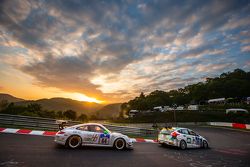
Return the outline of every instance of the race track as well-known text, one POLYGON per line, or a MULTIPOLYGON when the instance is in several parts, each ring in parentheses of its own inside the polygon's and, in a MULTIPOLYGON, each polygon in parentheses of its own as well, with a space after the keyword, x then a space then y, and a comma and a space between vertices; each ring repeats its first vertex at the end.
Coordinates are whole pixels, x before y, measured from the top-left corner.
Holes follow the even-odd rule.
POLYGON ((53 141, 53 137, 38 136, 26 135, 10 134, 0 133, 0 166, 13 167, 53 166, 83 166, 90 167, 94 166, 107 167, 128 167, 132 166, 136 167, 140 167, 144 166, 149 167, 176 166, 180 167, 184 166, 199 167, 212 167, 216 166, 221 167, 238 167, 249 166, 250 162, 250 132, 245 132, 220 128, 206 127, 200 127, 198 128, 192 128, 196 131, 207 138, 210 143, 211 148, 206 150, 202 149, 189 149, 183 151, 175 148, 161 147, 153 143, 135 143, 134 146, 135 146, 134 150, 129 150, 119 151, 109 148, 101 148, 83 147, 76 150, 66 149, 63 147, 56 146, 53 141))

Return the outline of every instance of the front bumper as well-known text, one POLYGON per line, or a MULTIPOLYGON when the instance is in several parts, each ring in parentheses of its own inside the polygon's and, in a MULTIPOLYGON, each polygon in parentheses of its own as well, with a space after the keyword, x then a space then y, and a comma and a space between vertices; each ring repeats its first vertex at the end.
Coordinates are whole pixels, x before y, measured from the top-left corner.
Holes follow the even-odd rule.
POLYGON ((133 149, 133 140, 131 139, 130 138, 128 142, 126 142, 126 148, 131 149, 133 149))

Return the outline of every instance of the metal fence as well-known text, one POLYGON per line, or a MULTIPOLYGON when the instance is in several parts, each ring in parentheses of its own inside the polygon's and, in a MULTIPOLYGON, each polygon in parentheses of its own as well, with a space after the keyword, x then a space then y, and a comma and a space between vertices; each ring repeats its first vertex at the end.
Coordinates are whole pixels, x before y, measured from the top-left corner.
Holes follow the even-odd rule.
POLYGON ((148 136, 146 137, 156 137, 158 133, 158 132, 159 131, 150 129, 138 128, 133 127, 121 126, 117 126, 105 124, 103 125, 109 129, 109 130, 113 131, 118 132, 129 135, 134 135, 142 137, 148 136))
MULTIPOLYGON (((34 129, 41 130, 58 130, 58 124, 57 124, 55 119, 44 118, 36 117, 24 116, 14 115, 4 114, 0 114, 0 126, 10 127, 14 127, 19 128, 17 127, 24 128, 34 129)), ((81 123, 80 122, 74 121, 68 121, 66 125, 69 126, 77 124, 81 123)))
MULTIPOLYGON (((0 114, 0 127, 8 127, 23 128, 41 130, 51 130, 53 131, 58 130, 58 124, 56 119, 42 118, 38 117, 22 116, 18 115, 0 114)), ((122 126, 111 125, 106 123, 107 124, 102 124, 107 128, 112 131, 118 132, 129 135, 134 135, 138 137, 149 137, 153 138, 157 136, 157 130, 155 130, 143 128, 134 127, 122 126)), ((74 125, 79 124, 82 122, 75 121, 71 121, 67 120, 66 126, 70 126, 74 125)))

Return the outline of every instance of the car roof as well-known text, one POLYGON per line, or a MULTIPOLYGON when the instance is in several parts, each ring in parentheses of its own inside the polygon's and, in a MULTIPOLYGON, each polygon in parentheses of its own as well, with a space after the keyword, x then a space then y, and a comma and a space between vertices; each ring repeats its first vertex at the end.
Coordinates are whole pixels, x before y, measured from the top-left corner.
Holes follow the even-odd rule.
POLYGON ((163 130, 164 129, 168 129, 176 131, 175 130, 185 129, 189 130, 191 129, 181 127, 177 127, 165 128, 165 127, 161 129, 163 130))
POLYGON ((72 126, 75 127, 88 125, 96 125, 104 127, 102 126, 104 125, 97 123, 85 123, 83 124, 79 124, 72 126))

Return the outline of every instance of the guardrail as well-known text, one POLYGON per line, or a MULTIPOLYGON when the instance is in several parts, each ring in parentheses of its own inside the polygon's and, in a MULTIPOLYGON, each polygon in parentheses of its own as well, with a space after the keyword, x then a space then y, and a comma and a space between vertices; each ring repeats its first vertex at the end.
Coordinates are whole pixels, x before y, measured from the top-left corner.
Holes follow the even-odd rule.
MULTIPOLYGON (((54 131, 59 129, 57 122, 56 124, 57 119, 42 118, 38 117, 22 116, 18 115, 0 114, 0 126, 8 127, 23 128, 41 130, 50 130, 54 131)), ((131 127, 123 126, 119 126, 107 124, 102 124, 107 128, 112 131, 118 132, 129 135, 135 135, 139 137, 146 137, 144 136, 151 137, 156 137, 158 132, 155 130, 143 128, 131 127)), ((67 124, 66 122, 65 126, 70 126, 78 124, 82 123, 81 122, 75 121, 68 121, 67 119, 67 124)))
POLYGON ((105 124, 103 125, 109 129, 109 130, 113 131, 118 132, 129 135, 135 135, 143 137, 146 136, 156 137, 158 133, 158 131, 157 130, 147 129, 141 128, 129 127, 121 126, 117 126, 105 124))
MULTIPOLYGON (((56 123, 57 119, 42 118, 38 117, 22 116, 18 115, 0 114, 0 127, 6 127, 23 128, 39 130, 46 130, 57 131, 59 127, 58 128, 58 123, 56 123)), ((139 127, 129 127, 129 125, 125 125, 121 126, 112 124, 104 123, 103 124, 103 125, 112 131, 118 132, 129 135, 134 135, 138 137, 147 137, 156 138, 158 131, 151 128, 152 124, 130 124, 130 126, 141 126, 139 127)), ((246 124, 242 124, 219 122, 205 122, 201 123, 178 123, 178 125, 183 124, 184 126, 187 125, 203 125, 220 126, 224 126, 236 128, 246 129, 250 129, 250 125, 246 124)), ((67 122, 64 126, 70 126, 78 124, 82 123, 81 122, 75 121, 71 121, 67 120, 67 122)), ((165 125, 161 123, 157 126, 162 127, 165 125)))
MULTIPOLYGON (((0 114, 0 125, 4 126, 17 127, 33 129, 44 130, 58 130, 58 124, 57 124, 55 119, 44 118, 36 117, 24 116, 14 115, 4 114, 0 114)), ((73 121, 68 121, 67 126, 76 125, 74 124, 78 124, 81 122, 73 121)))
MULTIPOLYGON (((111 125, 116 126, 132 127, 134 128, 151 129, 153 129, 154 123, 115 123, 103 121, 97 121, 98 123, 111 125)), ((161 128, 167 126, 167 125, 172 126, 182 127, 191 126, 198 126, 209 125, 209 122, 178 122, 175 124, 174 122, 171 122, 167 123, 156 123, 155 125, 159 128, 161 128)))

